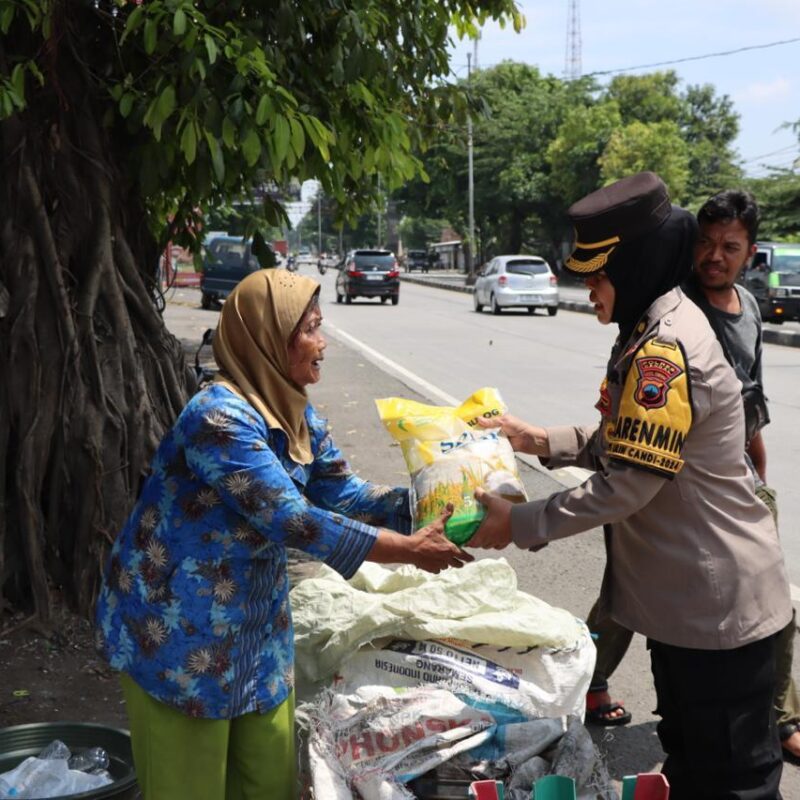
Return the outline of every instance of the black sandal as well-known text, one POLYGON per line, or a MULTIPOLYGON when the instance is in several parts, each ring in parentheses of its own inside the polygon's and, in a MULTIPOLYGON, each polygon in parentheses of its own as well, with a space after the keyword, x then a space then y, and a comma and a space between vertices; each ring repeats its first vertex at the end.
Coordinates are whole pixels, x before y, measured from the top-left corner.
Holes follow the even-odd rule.
POLYGON ((607 694, 607 688, 590 689, 587 696, 586 721, 591 724, 604 727, 610 727, 626 725, 631 721, 632 717, 631 713, 627 711, 622 703, 618 702, 611 702, 599 704, 594 704, 590 698, 594 695, 607 694), (620 710, 625 713, 612 717, 608 715, 620 710))

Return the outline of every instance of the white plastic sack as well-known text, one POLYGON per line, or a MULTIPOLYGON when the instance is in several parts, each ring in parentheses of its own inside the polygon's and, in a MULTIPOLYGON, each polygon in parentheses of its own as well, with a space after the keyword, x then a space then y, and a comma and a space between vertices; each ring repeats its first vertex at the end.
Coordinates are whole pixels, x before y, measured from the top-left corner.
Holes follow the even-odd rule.
POLYGON ((413 797, 402 784, 452 758, 489 740, 495 731, 497 721, 490 711, 473 707, 449 691, 427 687, 400 691, 378 686, 368 686, 349 695, 325 694, 316 704, 312 713, 310 760, 314 797, 326 800, 351 800, 351 785, 363 800, 403 800, 413 797))
POLYGON ((449 638, 499 647, 569 649, 580 645, 585 625, 566 610, 555 608, 531 595, 518 590, 516 574, 504 558, 476 560, 460 569, 450 569, 434 575, 410 566, 392 570, 366 562, 349 582, 329 568, 323 568, 316 577, 301 582, 291 593, 298 666, 312 681, 331 676, 346 657, 368 642, 387 636, 416 640, 449 638))
POLYGON ((595 649, 588 632, 584 631, 578 646, 569 650, 549 651, 543 648, 499 648, 449 640, 415 641, 393 639, 381 640, 365 645, 341 665, 335 676, 334 689, 345 694, 355 691, 361 686, 374 684, 392 687, 411 687, 423 684, 442 684, 470 687, 532 717, 582 716, 595 659, 595 649))
POLYGON ((431 686, 396 690, 378 686, 369 686, 347 695, 324 691, 311 703, 302 705, 298 712, 309 727, 309 759, 314 797, 320 800, 349 800, 354 797, 364 800, 410 800, 414 797, 404 784, 452 759, 472 764, 478 761, 507 776, 561 740, 567 728, 565 719, 528 719, 517 711, 485 697, 471 693, 457 694, 431 686))
MULTIPOLYGON (((370 653, 360 654, 359 649, 377 640, 398 639, 414 641, 443 640, 456 649, 467 650, 483 661, 485 671, 492 668, 488 661, 513 673, 535 688, 519 693, 520 702, 531 702, 539 716, 583 715, 585 695, 594 668, 595 650, 585 625, 570 614, 517 589, 516 573, 503 558, 477 560, 457 570, 449 569, 436 576, 408 566, 393 571, 367 562, 349 582, 327 567, 314 578, 303 581, 291 591, 295 635, 298 694, 302 700, 305 686, 317 687, 338 673, 352 689, 358 682, 402 686, 413 685, 399 672, 391 679, 385 670, 369 671, 370 653), (354 657, 358 659, 350 669, 347 662, 354 657)), ((417 683, 427 682, 421 674, 417 683)), ((464 656, 450 655, 455 660, 464 656)))

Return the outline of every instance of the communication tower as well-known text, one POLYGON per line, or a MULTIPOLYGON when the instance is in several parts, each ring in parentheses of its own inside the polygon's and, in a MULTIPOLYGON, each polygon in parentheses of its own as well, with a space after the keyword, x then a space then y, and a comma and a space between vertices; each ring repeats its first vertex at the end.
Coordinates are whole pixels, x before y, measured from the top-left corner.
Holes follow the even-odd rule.
POLYGON ((568 80, 574 80, 580 77, 582 73, 581 52, 580 11, 579 0, 568 0, 568 14, 564 76, 568 80))

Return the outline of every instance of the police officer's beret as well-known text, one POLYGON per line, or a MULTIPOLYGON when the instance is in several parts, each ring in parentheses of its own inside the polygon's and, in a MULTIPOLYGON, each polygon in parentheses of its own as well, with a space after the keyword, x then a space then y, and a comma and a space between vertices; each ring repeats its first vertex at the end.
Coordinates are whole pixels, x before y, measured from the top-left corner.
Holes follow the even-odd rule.
POLYGON ((664 182, 654 172, 641 172, 594 191, 572 205, 567 212, 575 228, 575 239, 574 250, 563 266, 569 271, 584 276, 603 269, 614 250, 619 244, 633 240, 654 230, 664 223, 671 213, 670 199, 664 182))

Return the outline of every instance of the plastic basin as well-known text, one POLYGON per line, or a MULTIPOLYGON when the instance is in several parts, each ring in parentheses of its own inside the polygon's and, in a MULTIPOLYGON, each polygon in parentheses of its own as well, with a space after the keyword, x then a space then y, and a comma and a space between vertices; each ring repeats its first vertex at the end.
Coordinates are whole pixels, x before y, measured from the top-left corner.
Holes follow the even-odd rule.
POLYGON ((9 771, 30 756, 35 756, 55 739, 63 741, 74 753, 87 748, 100 746, 105 749, 110 759, 109 772, 114 779, 112 783, 97 789, 66 796, 71 800, 132 800, 139 797, 133 763, 129 731, 93 723, 55 722, 51 723, 35 723, 4 728, 0 729, 0 774, 9 771))

